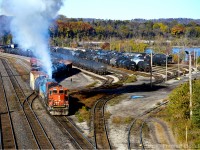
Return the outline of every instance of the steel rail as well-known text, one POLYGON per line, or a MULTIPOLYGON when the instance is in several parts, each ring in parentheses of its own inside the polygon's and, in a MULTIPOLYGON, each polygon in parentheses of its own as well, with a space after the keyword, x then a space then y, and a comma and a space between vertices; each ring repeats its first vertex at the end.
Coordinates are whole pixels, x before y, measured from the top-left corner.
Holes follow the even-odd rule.
POLYGON ((143 137, 142 134, 143 132, 142 131, 145 121, 144 121, 141 126, 140 129, 140 143, 142 147, 143 150, 145 149, 143 141, 143 137))
MULTIPOLYGON (((19 94, 16 90, 16 86, 15 88, 12 80, 11 82, 11 77, 9 77, 11 83, 15 92, 17 100, 18 100, 18 104, 19 103, 25 117, 26 121, 27 121, 31 131, 33 137, 35 141, 38 148, 39 148, 39 144, 34 133, 33 129, 31 127, 30 123, 26 114, 23 108, 23 106, 18 94, 19 94)), ((10 69, 8 65, 6 69, 6 65, 5 67, 6 63, 6 61, 4 60, 2 60, 2 62, 4 65, 7 72, 7 74, 9 74, 8 71, 8 69, 10 69)), ((12 74, 12 71, 9 73, 12 74)))
MULTIPOLYGON (((96 125, 98 124, 103 124, 100 126, 103 126, 103 130, 105 138, 106 138, 107 144, 107 147, 104 147, 102 148, 109 149, 107 148, 112 149, 112 147, 109 139, 108 134, 106 123, 104 115, 105 110, 105 106, 108 101, 117 96, 121 94, 112 94, 108 96, 105 96, 101 98, 97 101, 96 102, 93 107, 92 113, 93 127, 94 132, 95 148, 99 150, 102 145, 106 146, 106 145, 102 144, 98 144, 99 140, 98 142, 97 134, 98 134, 96 130, 97 130, 97 129, 96 125), (101 119, 99 120, 95 117, 96 115, 97 114, 101 115, 100 117, 101 119), (97 107, 99 104, 100 106, 97 109, 97 107), (101 120, 103 120, 103 122, 101 123, 101 120)), ((113 80, 113 78, 109 77, 107 77, 108 81, 103 84, 105 88, 108 84, 108 86, 112 84, 113 80)), ((123 82, 127 79, 127 74, 122 73, 122 76, 120 81, 123 82)), ((103 138, 103 136, 100 137, 103 138)))
MULTIPOLYGON (((13 140, 14 147, 11 147, 12 148, 18 149, 18 147, 15 133, 14 128, 14 127, 11 115, 9 106, 7 97, 4 84, 3 85, 3 81, 2 76, 0 71, 0 77, 1 83, 3 90, 4 96, 3 94, 6 105, 7 112, 10 124, 11 130, 13 137, 12 141, 13 140)), ((1 128, 1 136, 0 134, 1 140, 0 139, 1 143, 1 149, 10 148, 10 146, 11 145, 7 145, 5 146, 5 145, 3 141, 4 138, 2 132, 3 132, 2 129, 2 122, 1 120, 2 118, 0 114, 1 119, 0 117, 1 124, 0 122, 1 128), (9 147, 5 147, 7 146, 9 147)), ((8 130, 7 131, 8 133, 8 130)))
POLYGON ((95 104, 93 108, 93 123, 95 142, 95 148, 98 149, 102 149, 100 148, 107 149, 112 149, 111 146, 108 136, 107 128, 104 126, 106 126, 105 124, 104 111, 104 107, 107 101, 108 101, 113 98, 117 96, 116 94, 111 94, 113 95, 110 95, 106 97, 100 98, 95 104), (104 142, 108 142, 102 144, 102 139, 103 137, 106 138, 104 142), (103 131, 98 127, 102 126, 101 127, 103 126, 103 131), (101 135, 101 139, 99 143, 99 138, 101 135), (97 133, 98 135, 98 137, 97 138, 97 133), (102 121, 103 119, 103 123, 102 121))
MULTIPOLYGON (((8 67, 5 67, 8 74, 12 75, 9 77, 10 81, 13 86, 13 88, 16 94, 16 96, 21 107, 23 111, 23 115, 24 114, 27 121, 31 130, 31 132, 34 138, 38 148, 40 149, 39 140, 38 142, 37 136, 34 131, 31 124, 29 117, 28 119, 28 115, 25 111, 23 104, 27 99, 29 97, 34 93, 30 94, 27 98, 21 86, 15 76, 12 76, 13 74, 12 70, 5 60, 2 60, 2 63, 5 64, 3 65, 8 67), (22 99, 26 99, 23 101, 22 103, 22 99), (9 69, 9 73, 8 72, 9 69), (14 86, 15 84, 15 88, 14 86), (14 78, 11 78, 12 77, 14 78)), ((54 145, 53 147, 52 143, 48 137, 44 129, 44 127, 42 130, 44 134, 46 137, 46 138, 51 145, 51 148, 54 149, 54 145)), ((38 124, 41 126, 42 126, 38 118, 34 118, 36 119, 38 124)), ((33 115, 36 116, 36 114, 33 115)), ((31 111, 33 111, 32 109, 31 111)))
POLYGON ((112 148, 110 142, 108 135, 107 126, 106 125, 106 121, 104 116, 105 112, 105 106, 108 101, 105 101, 103 106, 103 110, 102 113, 104 125, 104 129, 106 133, 109 145, 110 149, 112 148))
MULTIPOLYGON (((53 144, 49 138, 46 131, 45 130, 40 121, 36 114, 33 110, 32 106, 33 104, 33 102, 35 99, 36 98, 32 99, 31 104, 29 102, 29 107, 30 107, 35 117, 38 121, 39 124, 43 131, 46 136, 46 137, 48 140, 48 141, 54 150, 55 148, 53 144)), ((38 97, 38 96, 37 95, 37 97, 38 97)), ((27 102, 28 102, 28 101, 27 100, 27 102)))
POLYGON ((27 97, 23 103, 23 108, 28 117, 31 126, 34 131, 34 133, 36 137, 40 149, 49 149, 49 147, 52 147, 50 148, 55 149, 47 134, 39 120, 37 116, 33 110, 31 106, 33 102, 38 96, 38 95, 33 92, 32 94, 27 97), (31 103, 30 105, 29 101, 30 99, 31 103), (47 141, 47 142, 44 141, 44 140, 48 140, 47 141), (48 146, 47 143, 48 142, 49 144, 48 146), (37 123, 34 122, 37 121, 37 123), (26 106, 27 103, 27 108, 26 106), (41 134, 42 133, 44 134, 41 134))
POLYGON ((74 125, 70 122, 68 118, 64 116, 54 116, 54 117, 58 124, 59 123, 62 128, 70 137, 76 145, 78 149, 95 149, 94 145, 86 138, 85 137, 82 133, 75 128, 74 129, 74 125))
POLYGON ((89 139, 83 134, 81 132, 74 124, 73 121, 70 120, 70 117, 69 119, 66 115, 65 118, 69 121, 76 131, 80 133, 85 139, 87 142, 88 140, 88 144, 89 142, 93 147, 94 149, 95 147, 89 139))
POLYGON ((128 144, 128 150, 131 150, 131 146, 130 137, 130 133, 133 126, 136 122, 137 119, 134 119, 131 124, 128 130, 128 140, 127 138, 128 144))
MULTIPOLYGON (((132 121, 128 130, 128 135, 127 142, 128 140, 127 145, 128 149, 131 150, 130 134, 131 131, 133 126, 138 118, 142 117, 152 112, 162 106, 167 104, 169 102, 167 101, 165 102, 164 102, 157 106, 152 108, 152 109, 149 110, 144 112, 143 114, 137 116, 137 118, 132 121)), ((142 141, 141 145, 143 143, 143 139, 142 141)))

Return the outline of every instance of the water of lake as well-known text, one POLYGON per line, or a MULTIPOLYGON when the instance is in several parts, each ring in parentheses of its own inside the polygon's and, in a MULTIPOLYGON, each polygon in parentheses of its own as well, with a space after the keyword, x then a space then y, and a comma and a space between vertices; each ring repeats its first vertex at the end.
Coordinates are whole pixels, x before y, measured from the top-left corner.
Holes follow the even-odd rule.
MULTIPOLYGON (((200 47, 192 48, 181 48, 175 47, 177 48, 172 48, 172 54, 175 54, 180 53, 186 51, 190 52, 192 54, 195 52, 197 55, 198 58, 200 55, 200 47)), ((145 50, 145 52, 150 53, 152 52, 150 51, 154 52, 153 49, 148 48, 148 49, 145 50)))

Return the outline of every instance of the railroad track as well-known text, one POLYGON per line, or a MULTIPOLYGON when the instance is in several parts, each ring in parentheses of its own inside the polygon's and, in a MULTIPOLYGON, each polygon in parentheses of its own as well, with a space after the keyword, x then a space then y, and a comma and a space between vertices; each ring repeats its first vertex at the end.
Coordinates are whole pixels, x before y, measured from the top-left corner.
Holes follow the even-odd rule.
POLYGON ((18 149, 17 141, 16 138, 14 130, 14 127, 10 110, 8 103, 8 100, 6 94, 5 88, 3 82, 3 80, 0 72, 0 93, 3 93, 0 95, 4 98, 0 99, 2 100, 1 104, 2 106, 0 107, 6 108, 6 112, 1 112, 0 117, 0 148, 3 149, 18 149))
POLYGON ((32 108, 33 101, 39 96, 35 93, 33 93, 30 95, 24 100, 23 105, 23 109, 27 117, 29 123, 32 129, 34 138, 35 138, 37 145, 39 149, 54 149, 54 147, 51 141, 48 137, 48 136, 39 120, 36 115, 32 108))
POLYGON ((143 132, 142 134, 143 127, 146 121, 147 122, 149 118, 148 116, 146 119, 143 118, 143 121, 142 121, 138 119, 142 119, 142 117, 146 117, 145 116, 161 107, 162 106, 167 104, 169 102, 167 101, 165 102, 164 102, 157 106, 145 112, 134 119, 131 124, 128 130, 128 140, 127 138, 128 144, 127 142, 128 146, 127 144, 129 150, 132 148, 133 149, 145 149, 145 147, 143 137, 143 132), (132 131, 135 127, 135 131, 136 131, 138 132, 134 134, 138 134, 140 138, 139 137, 139 142, 137 141, 136 140, 133 144, 130 140, 131 134, 131 129, 132 131))
MULTIPOLYGON (((107 102, 115 97, 120 95, 119 91, 118 94, 114 94, 115 92, 114 93, 110 93, 110 95, 108 96, 104 96, 98 100, 95 104, 93 108, 92 114, 93 126, 94 132, 95 144, 95 148, 98 149, 112 149, 111 143, 110 143, 109 139, 106 125, 106 121, 104 117, 105 107, 105 106, 107 102)), ((105 83, 104 81, 103 87, 106 88, 112 85, 113 79, 114 78, 108 77, 106 78, 108 79, 105 83)), ((122 73, 120 71, 121 75, 119 78, 120 82, 122 83, 127 79, 127 75, 128 74, 122 73)), ((118 73, 120 72, 115 72, 115 74, 120 74, 118 73)), ((123 90, 120 91, 123 92, 123 90)))
POLYGON ((140 131, 141 127, 140 129, 141 121, 137 118, 135 118, 132 122, 131 126, 129 130, 128 139, 128 149, 130 150, 131 148, 134 149, 140 149, 144 147, 143 141, 141 137, 139 142, 139 139, 136 139, 136 137, 140 137, 140 131), (131 133, 134 134, 134 142, 130 142, 130 138, 131 134, 130 136, 131 133))
POLYGON ((95 149, 94 145, 89 141, 87 137, 85 137, 73 123, 68 117, 64 116, 54 116, 54 117, 57 121, 62 130, 70 137, 71 141, 75 145, 77 149, 95 149))
POLYGON ((106 102, 117 96, 114 94, 111 95, 106 97, 104 97, 102 98, 97 101, 94 106, 93 111, 93 122, 94 130, 95 144, 95 148, 98 149, 111 149, 111 145, 108 136, 106 124, 104 116, 104 109, 106 102))
MULTIPOLYGON (((182 65, 180 65, 179 69, 179 73, 178 70, 178 66, 173 64, 169 64, 167 70, 167 80, 173 79, 179 76, 185 74, 183 73, 187 73, 186 66, 182 65)), ((151 83, 154 84, 160 84, 166 81, 166 77, 165 79, 166 73, 166 66, 153 66, 152 69, 152 76, 156 79, 155 82, 151 83)), ((144 72, 136 71, 142 74, 145 74, 150 76, 150 72, 144 72)))
POLYGON ((35 142, 35 148, 42 149, 54 149, 54 147, 43 128, 42 125, 34 112, 31 106, 33 101, 36 97, 37 96, 33 93, 27 97, 24 92, 20 84, 16 78, 16 77, 12 71, 12 70, 6 60, 2 59, 1 58, 2 63, 4 66, 6 70, 11 83, 16 94, 16 96, 17 100, 21 107, 23 114, 24 115, 32 134, 32 136, 35 142))
POLYGON ((30 62, 26 59, 30 59, 27 57, 26 58, 24 57, 19 55, 15 55, 11 54, 6 55, 6 53, 1 53, 0 56, 0 58, 9 59, 16 59, 17 57, 16 63, 21 64, 19 65, 23 66, 23 70, 24 68, 26 72, 30 72, 31 70, 30 65, 27 65, 29 64, 22 61, 23 60, 27 60, 25 61, 30 62))
POLYGON ((107 80, 104 80, 103 85, 102 83, 101 88, 106 88, 110 86, 114 80, 112 77, 106 76, 107 80))
MULTIPOLYGON (((168 80, 176 77, 179 75, 181 75, 186 72, 188 71, 185 70, 187 66, 180 65, 179 69, 179 73, 178 70, 178 66, 176 65, 168 65, 167 72, 168 76, 168 80)), ((166 75, 166 66, 154 66, 153 69, 153 74, 156 73, 166 75)))

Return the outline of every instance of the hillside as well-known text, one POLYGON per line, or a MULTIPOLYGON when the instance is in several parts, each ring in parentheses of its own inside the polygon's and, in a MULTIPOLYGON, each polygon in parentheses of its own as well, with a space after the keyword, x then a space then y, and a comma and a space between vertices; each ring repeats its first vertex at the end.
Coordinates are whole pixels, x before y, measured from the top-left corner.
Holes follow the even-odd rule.
MULTIPOLYGON (((72 43, 77 46, 77 42, 83 41, 110 41, 111 38, 119 40, 136 39, 147 40, 160 40, 165 39, 165 41, 170 39, 171 40, 179 39, 184 37, 185 38, 194 40, 189 44, 195 45, 199 45, 198 40, 200 37, 200 19, 182 18, 166 18, 146 20, 144 19, 122 20, 106 20, 91 18, 68 18, 62 15, 59 15, 49 28, 49 31, 51 39, 51 44, 54 45, 71 46, 71 42, 72 43)), ((11 17, 4 16, 0 16, 0 36, 4 36, 3 41, 1 40, 0 42, 9 44, 9 41, 12 41, 12 37, 9 33, 8 27, 10 26, 11 17)))

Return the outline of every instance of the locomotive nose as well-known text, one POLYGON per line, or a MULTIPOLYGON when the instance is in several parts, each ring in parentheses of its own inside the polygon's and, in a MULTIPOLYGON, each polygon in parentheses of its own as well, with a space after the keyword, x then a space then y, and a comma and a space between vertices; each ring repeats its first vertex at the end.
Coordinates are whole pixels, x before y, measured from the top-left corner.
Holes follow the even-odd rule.
POLYGON ((64 100, 64 96, 60 95, 54 95, 53 97, 54 101, 60 101, 64 100))

